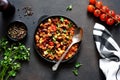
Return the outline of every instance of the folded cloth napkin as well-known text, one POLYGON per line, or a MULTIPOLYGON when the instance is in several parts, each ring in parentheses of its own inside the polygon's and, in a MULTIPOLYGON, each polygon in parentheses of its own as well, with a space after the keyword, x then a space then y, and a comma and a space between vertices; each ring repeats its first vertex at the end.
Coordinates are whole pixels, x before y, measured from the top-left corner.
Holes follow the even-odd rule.
POLYGON ((120 49, 118 45, 112 37, 112 36, 108 30, 102 25, 98 23, 95 23, 95 25, 93 31, 93 35, 96 46, 99 53, 101 57, 101 59, 99 61, 99 66, 100 68, 103 72, 106 78, 106 80, 120 80, 120 49))

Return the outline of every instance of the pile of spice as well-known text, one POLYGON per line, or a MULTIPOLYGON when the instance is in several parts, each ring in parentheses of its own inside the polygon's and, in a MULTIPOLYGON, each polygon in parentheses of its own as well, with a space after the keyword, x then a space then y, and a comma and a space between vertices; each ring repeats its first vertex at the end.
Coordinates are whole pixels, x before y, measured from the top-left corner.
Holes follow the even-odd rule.
MULTIPOLYGON (((21 13, 21 10, 23 14, 19 14, 19 16, 18 14, 19 18, 23 18, 24 17, 25 18, 26 16, 28 20, 29 18, 27 17, 33 16, 34 13, 32 7, 30 6, 26 6, 21 9, 18 8, 17 11, 19 12, 20 11, 21 13)), ((33 21, 33 24, 35 24, 35 21, 33 21)))
POLYGON ((27 33, 26 29, 22 26, 18 25, 15 25, 11 26, 8 30, 8 34, 11 38, 19 40, 24 38, 25 37, 27 33))
POLYGON ((25 7, 22 9, 25 11, 25 15, 23 16, 32 16, 33 14, 32 8, 29 6, 25 7))

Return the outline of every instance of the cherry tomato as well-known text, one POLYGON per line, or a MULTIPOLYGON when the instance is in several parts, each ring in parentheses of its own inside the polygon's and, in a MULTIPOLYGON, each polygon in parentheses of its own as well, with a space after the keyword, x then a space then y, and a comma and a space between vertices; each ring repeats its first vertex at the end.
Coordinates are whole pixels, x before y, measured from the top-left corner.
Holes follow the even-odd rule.
POLYGON ((102 8, 102 4, 103 5, 101 1, 97 1, 95 5, 98 9, 102 8))
POLYGON ((106 6, 102 6, 102 10, 101 8, 102 12, 107 13, 105 12, 109 12, 109 8, 106 6))
POLYGON ((50 46, 54 46, 54 42, 50 41, 49 44, 50 46))
POLYGON ((109 25, 113 25, 114 24, 114 20, 112 18, 108 18, 106 23, 109 25))
POLYGON ((112 16, 113 18, 115 16, 115 12, 112 10, 111 9, 108 13, 108 15, 112 16))
POLYGON ((97 0, 89 0, 89 3, 93 5, 95 5, 96 1, 97 0))
POLYGON ((89 11, 87 12, 93 13, 95 9, 96 8, 92 5, 88 5, 87 9, 89 11))
POLYGON ((94 16, 97 17, 99 17, 101 15, 101 11, 98 9, 97 8, 94 12, 94 16))
POLYGON ((101 14, 100 17, 101 22, 102 21, 106 21, 108 17, 107 16, 106 14, 101 14))
POLYGON ((120 21, 120 15, 115 15, 115 17, 114 18, 118 21, 116 22, 120 21))

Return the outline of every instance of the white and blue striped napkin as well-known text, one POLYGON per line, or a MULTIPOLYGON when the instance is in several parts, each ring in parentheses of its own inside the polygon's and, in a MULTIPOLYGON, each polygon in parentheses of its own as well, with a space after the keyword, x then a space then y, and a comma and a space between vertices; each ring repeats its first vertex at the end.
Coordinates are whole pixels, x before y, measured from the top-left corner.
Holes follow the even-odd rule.
POLYGON ((99 59, 99 66, 100 68, 103 72, 106 77, 106 80, 120 80, 120 49, 118 45, 112 37, 112 36, 108 30, 102 25, 98 23, 95 23, 94 29, 93 31, 93 35, 96 46, 99 53, 101 57, 101 59, 99 59))

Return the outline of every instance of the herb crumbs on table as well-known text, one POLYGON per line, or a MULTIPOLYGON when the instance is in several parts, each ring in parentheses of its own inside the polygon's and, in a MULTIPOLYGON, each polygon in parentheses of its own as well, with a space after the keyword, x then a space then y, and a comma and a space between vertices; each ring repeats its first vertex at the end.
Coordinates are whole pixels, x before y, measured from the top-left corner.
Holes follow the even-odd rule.
POLYGON ((70 5, 68 6, 67 6, 66 10, 69 11, 71 11, 73 7, 74 6, 70 5))
POLYGON ((78 71, 79 70, 75 69, 73 70, 72 71, 75 76, 78 76, 78 71))
POLYGON ((78 62, 75 64, 75 68, 78 68, 82 66, 82 64, 78 62))
POLYGON ((75 76, 78 76, 78 72, 79 74, 78 70, 80 66, 81 68, 82 64, 80 62, 76 62, 78 63, 75 63, 74 68, 72 71, 75 76))

